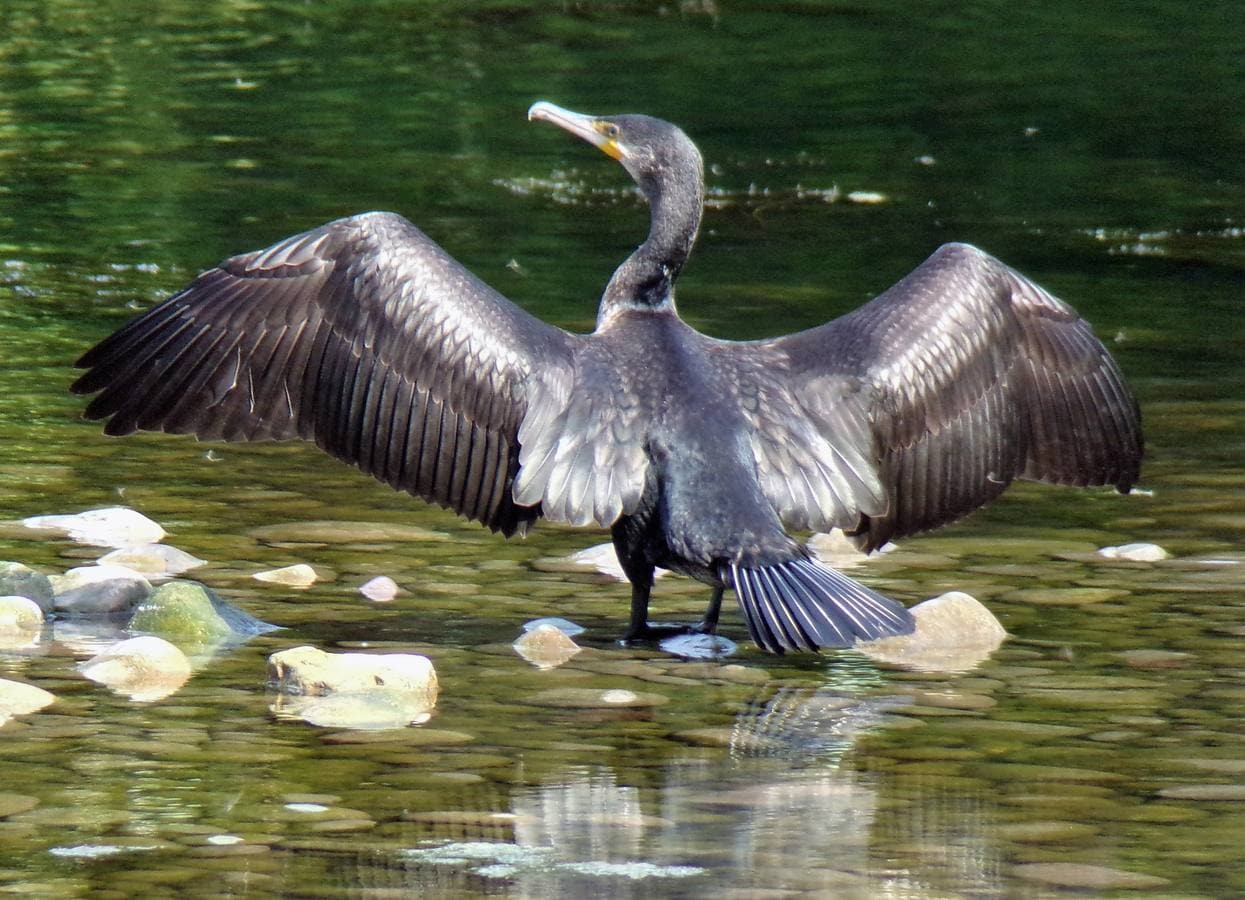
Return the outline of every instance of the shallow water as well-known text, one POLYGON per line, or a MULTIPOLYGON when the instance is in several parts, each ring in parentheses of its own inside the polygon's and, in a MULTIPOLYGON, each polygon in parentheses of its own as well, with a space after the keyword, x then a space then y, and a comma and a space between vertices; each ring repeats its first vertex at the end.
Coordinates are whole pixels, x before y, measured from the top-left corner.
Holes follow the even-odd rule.
MULTIPOLYGON (((1120 16, 1059 2, 1031 12, 988 4, 847 6, 808 2, 757 13, 716 5, 166 3, 152 16, 123 5, 9 0, 0 18, 0 519, 126 503, 165 525, 170 543, 211 562, 191 575, 282 630, 209 660, 173 697, 137 705, 83 679, 74 667, 106 637, 59 628, 31 648, 0 652, 0 674, 52 690, 58 703, 0 727, 0 888, 38 896, 295 895, 734 896, 1045 896, 1069 890, 1211 897, 1245 892, 1238 840, 1245 823, 1245 649, 1245 482, 1242 147, 1241 21, 1234 5, 1155 3, 1120 16), (603 537, 551 527, 509 544, 299 446, 209 447, 166 435, 106 440, 67 391, 72 360, 89 344, 219 259, 355 210, 401 210, 503 293, 564 328, 589 329, 601 283, 644 231, 646 214, 618 168, 551 128, 524 124, 524 110, 539 97, 591 111, 631 109, 675 118, 703 147, 712 207, 679 295, 683 315, 706 331, 739 339, 807 327, 858 305, 948 239, 975 241, 1074 303, 1110 343, 1142 400, 1149 449, 1141 491, 1127 497, 1020 484, 990 510, 868 562, 857 575, 909 603, 956 588, 987 602, 1014 637, 985 664, 962 674, 902 672, 847 652, 775 659, 755 651, 733 611, 723 627, 742 649, 723 663, 691 663, 611 644, 626 618, 627 587, 546 564, 603 537), (319 728, 277 716, 264 680, 267 654, 301 644, 425 652, 441 676, 441 701, 426 725, 378 733, 319 728), (510 649, 525 620, 558 615, 587 626, 586 650, 560 669, 536 670, 510 649), (252 572, 308 561, 325 577, 305 592, 253 581, 252 572), (1096 547, 1152 540, 1174 556, 1154 565, 1099 560, 1096 547), (354 527, 310 532, 318 521, 421 526, 433 533, 413 541, 354 527), (364 601, 357 586, 382 573, 405 589, 391 604, 364 601), (599 699, 619 689, 638 696, 625 705, 599 699)), ((98 554, 91 549, 0 528, 0 555, 56 573, 98 554)), ((700 615, 703 588, 669 578, 659 584, 654 613, 674 620, 700 615)))

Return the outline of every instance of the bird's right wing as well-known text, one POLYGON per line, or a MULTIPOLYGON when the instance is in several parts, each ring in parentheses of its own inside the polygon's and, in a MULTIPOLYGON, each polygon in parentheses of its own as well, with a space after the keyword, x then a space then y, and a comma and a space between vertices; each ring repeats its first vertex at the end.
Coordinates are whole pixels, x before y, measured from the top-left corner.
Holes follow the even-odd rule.
POLYGON ((771 499, 786 521, 813 527, 855 521, 861 543, 872 549, 889 539, 947 523, 990 501, 1017 477, 1081 486, 1110 484, 1126 492, 1137 478, 1142 454, 1142 436, 1138 406, 1113 358, 1073 309, 1012 269, 969 244, 947 244, 897 284, 861 308, 818 328, 751 345, 750 356, 767 360, 772 384, 789 392, 780 409, 798 410, 786 421, 761 407, 754 417, 759 434, 779 434, 759 449, 758 460, 771 499), (848 487, 835 495, 831 476, 848 487), (829 493, 834 503, 819 506, 816 499, 829 493))
POLYGON ((392 486, 450 508, 509 535, 540 516, 539 507, 516 506, 510 491, 518 466, 518 430, 532 403, 562 405, 572 389, 574 336, 534 318, 483 283, 407 220, 391 213, 369 213, 339 220, 282 241, 267 249, 234 257, 198 276, 187 288, 102 341, 77 362, 89 370, 72 385, 77 393, 99 392, 86 409, 88 418, 108 418, 107 434, 126 434, 139 429, 193 434, 202 439, 245 440, 307 439, 392 486))

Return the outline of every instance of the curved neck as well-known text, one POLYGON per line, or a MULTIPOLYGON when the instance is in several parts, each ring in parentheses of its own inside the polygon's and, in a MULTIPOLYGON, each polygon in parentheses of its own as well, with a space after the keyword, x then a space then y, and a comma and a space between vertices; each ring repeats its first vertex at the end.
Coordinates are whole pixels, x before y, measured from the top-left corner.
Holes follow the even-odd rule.
POLYGON ((703 182, 697 177, 694 184, 666 185, 655 184, 651 189, 644 190, 651 208, 650 232, 646 240, 614 272, 604 291, 598 315, 598 329, 619 312, 629 309, 674 309, 674 283, 687 260, 695 242, 701 220, 703 204, 703 182))

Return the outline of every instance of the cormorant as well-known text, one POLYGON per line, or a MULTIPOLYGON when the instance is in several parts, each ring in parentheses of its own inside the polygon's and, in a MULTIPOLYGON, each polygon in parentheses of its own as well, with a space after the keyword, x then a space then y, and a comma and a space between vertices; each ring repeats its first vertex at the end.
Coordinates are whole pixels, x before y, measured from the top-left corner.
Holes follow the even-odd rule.
POLYGON ((380 211, 351 216, 225 261, 82 355, 76 393, 98 392, 85 411, 117 436, 143 428, 223 440, 305 439, 398 489, 448 507, 509 537, 539 519, 608 528, 633 591, 627 640, 653 636, 647 613, 655 566, 681 571, 713 587, 702 631, 714 632, 725 588, 734 589, 753 640, 769 652, 837 647, 913 629, 905 607, 821 564, 787 530, 842 528, 864 549, 956 519, 998 496, 1016 477, 1128 491, 1138 476, 1143 447, 1138 406, 1112 357, 1073 309, 1001 262, 968 244, 947 244, 884 294, 841 318, 796 334, 745 343, 702 336, 677 316, 673 287, 694 245, 702 216, 703 171, 700 151, 677 126, 644 115, 587 116, 538 101, 528 118, 554 123, 622 163, 651 207, 651 232, 606 283, 593 334, 572 334, 538 320, 484 284, 405 218, 380 211))

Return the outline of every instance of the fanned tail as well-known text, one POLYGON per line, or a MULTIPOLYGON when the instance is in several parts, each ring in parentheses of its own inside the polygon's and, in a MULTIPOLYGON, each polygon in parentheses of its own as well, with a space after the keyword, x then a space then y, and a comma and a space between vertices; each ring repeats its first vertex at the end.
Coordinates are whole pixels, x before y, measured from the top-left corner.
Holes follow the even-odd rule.
POLYGON ((738 597, 750 633, 756 644, 767 651, 780 654, 787 650, 812 651, 822 647, 850 647, 858 641, 910 633, 914 628, 914 619, 904 606, 813 560, 798 558, 771 565, 747 568, 735 563, 729 565, 730 582, 738 597))

